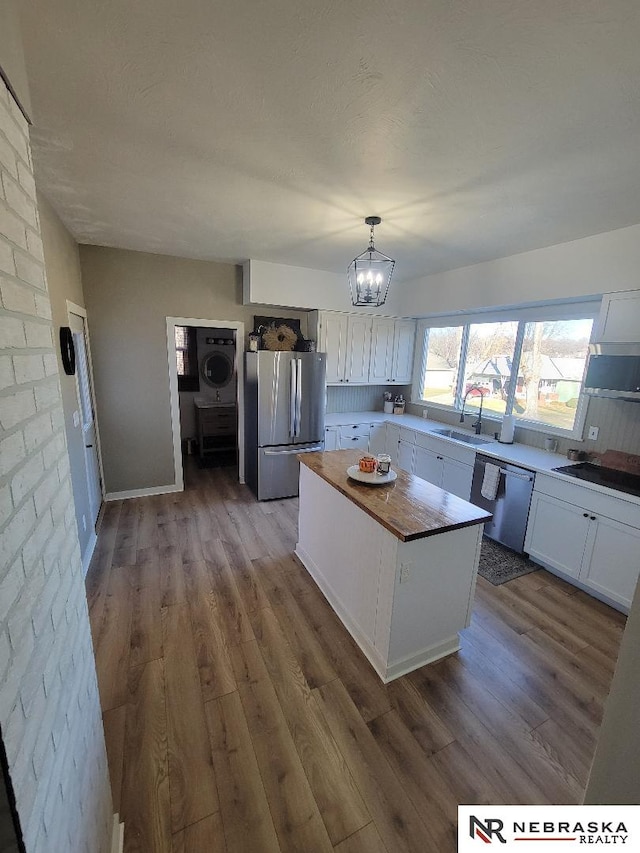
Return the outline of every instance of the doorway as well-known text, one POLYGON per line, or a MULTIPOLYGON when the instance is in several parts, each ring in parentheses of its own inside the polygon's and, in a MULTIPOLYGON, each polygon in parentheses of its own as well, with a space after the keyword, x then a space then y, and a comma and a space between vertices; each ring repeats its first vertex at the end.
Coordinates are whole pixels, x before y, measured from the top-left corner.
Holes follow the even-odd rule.
POLYGON ((181 491, 184 487, 184 455, 197 456, 197 463, 203 467, 237 461, 239 482, 244 483, 244 414, 243 379, 244 323, 225 320, 167 317, 167 341, 175 479, 176 485, 181 491))
POLYGON ((89 533, 89 539, 83 550, 82 556, 84 570, 86 574, 96 540, 96 526, 103 498, 101 464, 99 452, 99 439, 96 419, 86 311, 80 306, 67 302, 68 319, 72 334, 75 352, 76 368, 75 378, 77 405, 73 418, 73 426, 80 429, 82 450, 78 467, 82 467, 87 496, 77 514, 81 528, 80 535, 81 543, 85 538, 84 534, 89 533))

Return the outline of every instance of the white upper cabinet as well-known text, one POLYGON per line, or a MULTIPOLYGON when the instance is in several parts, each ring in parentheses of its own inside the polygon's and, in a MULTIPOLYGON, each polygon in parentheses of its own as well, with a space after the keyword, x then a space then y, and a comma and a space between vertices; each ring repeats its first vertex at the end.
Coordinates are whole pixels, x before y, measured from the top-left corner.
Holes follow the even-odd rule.
POLYGON ((415 320, 384 318, 373 318, 372 327, 371 357, 369 373, 369 383, 374 384, 408 384, 412 381, 413 359, 415 341, 416 325, 415 320))
POLYGON ((640 343, 640 290, 622 291, 604 295, 599 316, 595 337, 596 342, 619 343, 640 343))
POLYGON ((385 384, 390 382, 393 368, 395 320, 388 318, 374 318, 372 324, 371 356, 369 374, 369 383, 385 384))
POLYGON ((347 364, 344 378, 345 382, 358 383, 367 383, 369 379, 369 367, 371 347, 371 318, 364 315, 348 315, 347 332, 347 364))
POLYGON ((365 315, 345 314, 337 312, 321 312, 319 316, 318 337, 318 351, 326 353, 326 384, 334 384, 346 382, 356 384, 368 383, 371 336, 371 318, 365 315))
POLYGON ((327 353, 326 384, 348 383, 353 384, 409 384, 412 380, 413 360, 416 324, 414 320, 380 317, 352 313, 318 312, 318 351, 327 353))
POLYGON ((409 384, 412 380, 414 351, 416 331, 416 324, 415 320, 399 319, 395 321, 392 376, 392 381, 401 384, 409 384))
POLYGON ((320 318, 318 350, 326 354, 326 383, 336 383, 344 380, 347 361, 347 339, 348 315, 336 313, 323 313, 320 318))

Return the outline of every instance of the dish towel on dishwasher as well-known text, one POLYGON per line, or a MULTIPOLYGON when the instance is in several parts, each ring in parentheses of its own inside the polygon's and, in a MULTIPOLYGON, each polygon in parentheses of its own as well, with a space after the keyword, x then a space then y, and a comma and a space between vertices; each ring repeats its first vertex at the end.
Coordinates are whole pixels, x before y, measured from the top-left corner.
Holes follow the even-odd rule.
POLYGON ((481 488, 481 495, 487 500, 491 501, 495 500, 498 489, 500 474, 500 467, 490 463, 486 463, 484 475, 481 488))

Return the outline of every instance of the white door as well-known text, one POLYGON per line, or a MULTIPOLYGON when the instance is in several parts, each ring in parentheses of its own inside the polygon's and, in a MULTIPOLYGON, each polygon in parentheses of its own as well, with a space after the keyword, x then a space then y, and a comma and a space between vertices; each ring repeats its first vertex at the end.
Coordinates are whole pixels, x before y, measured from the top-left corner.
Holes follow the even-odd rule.
POLYGON ((76 387, 78 398, 80 421, 85 452, 85 466, 89 499, 90 522, 94 528, 96 523, 102 500, 102 492, 97 447, 97 439, 93 401, 93 394, 87 353, 86 322, 85 318, 69 311, 69 321, 73 336, 76 358, 76 387))

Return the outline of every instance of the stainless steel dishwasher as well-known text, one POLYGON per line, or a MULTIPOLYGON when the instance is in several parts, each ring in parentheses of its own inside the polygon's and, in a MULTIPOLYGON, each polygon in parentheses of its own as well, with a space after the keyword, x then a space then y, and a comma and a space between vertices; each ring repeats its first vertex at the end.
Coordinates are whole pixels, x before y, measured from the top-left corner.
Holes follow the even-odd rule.
POLYGON ((493 514, 493 519, 485 524, 484 533, 490 538, 501 543, 519 553, 523 553, 525 535, 535 475, 533 471, 489 457, 477 453, 475 462, 471 496, 472 503, 487 510, 493 514), (494 500, 489 500, 481 494, 487 463, 499 468, 496 492, 494 500))

